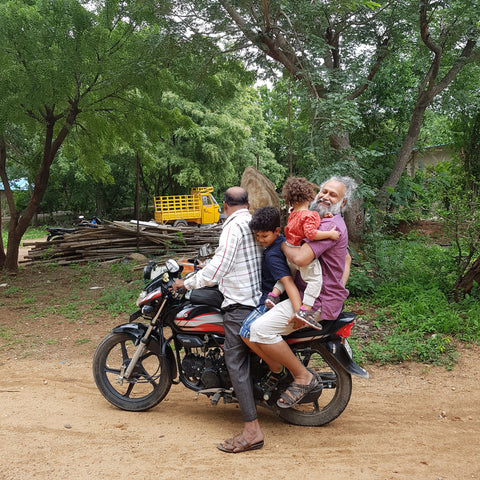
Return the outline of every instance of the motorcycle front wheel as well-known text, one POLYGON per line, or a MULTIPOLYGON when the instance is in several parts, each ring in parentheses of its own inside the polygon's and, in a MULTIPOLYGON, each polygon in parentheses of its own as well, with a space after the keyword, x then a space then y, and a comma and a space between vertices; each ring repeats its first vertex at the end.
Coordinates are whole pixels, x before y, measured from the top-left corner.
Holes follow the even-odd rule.
POLYGON ((277 413, 279 417, 291 424, 303 426, 323 426, 337 418, 345 409, 348 404, 351 395, 352 387, 351 375, 347 372, 343 368, 333 355, 327 350, 321 341, 313 341, 308 348, 298 348, 294 350, 297 356, 303 364, 320 378, 323 388, 318 398, 312 402, 299 404, 287 409, 278 408, 277 413))
POLYGON ((165 357, 147 349, 139 358, 129 379, 121 379, 120 374, 126 370, 137 348, 130 336, 122 333, 111 333, 98 345, 93 360, 93 373, 96 384, 101 393, 110 403, 123 410, 130 411, 145 411, 155 406, 162 401, 169 391, 172 384, 171 371, 165 357))

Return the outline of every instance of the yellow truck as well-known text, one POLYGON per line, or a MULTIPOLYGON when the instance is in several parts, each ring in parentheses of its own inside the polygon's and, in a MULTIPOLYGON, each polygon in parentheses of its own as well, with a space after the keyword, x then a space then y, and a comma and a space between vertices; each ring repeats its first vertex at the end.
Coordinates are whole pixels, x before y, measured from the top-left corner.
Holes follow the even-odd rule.
POLYGON ((197 187, 192 189, 190 195, 167 196, 158 196, 154 198, 155 210, 154 218, 157 223, 165 224, 168 223, 177 226, 187 226, 192 223, 200 225, 217 223, 224 216, 220 214, 220 208, 212 193, 214 187, 197 187))

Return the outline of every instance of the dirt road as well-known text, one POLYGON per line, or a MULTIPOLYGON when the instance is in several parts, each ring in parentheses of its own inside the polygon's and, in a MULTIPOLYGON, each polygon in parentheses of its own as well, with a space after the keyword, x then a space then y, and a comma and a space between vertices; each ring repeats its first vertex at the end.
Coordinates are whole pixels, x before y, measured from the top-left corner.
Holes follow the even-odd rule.
POLYGON ((265 410, 260 410, 260 420, 265 432, 266 444, 262 450, 234 455, 222 453, 215 448, 216 443, 240 431, 241 423, 238 407, 232 404, 212 407, 206 397, 200 397, 180 386, 174 386, 165 401, 151 411, 137 414, 121 411, 111 406, 100 395, 93 382, 89 358, 85 355, 77 356, 64 355, 40 362, 33 359, 3 358, 0 384, 1 418, 0 423, 1 465, 0 476, 2 480, 33 479, 179 479, 183 478, 274 479, 304 478, 321 479, 424 479, 439 480, 480 478, 480 373, 478 369, 479 347, 463 351, 459 364, 452 373, 440 368, 413 364, 389 367, 370 367, 371 380, 354 380, 353 398, 344 414, 331 424, 321 428, 297 427, 282 423, 265 410))
POLYGON ((266 442, 263 449, 236 455, 221 453, 215 445, 240 431, 242 426, 239 408, 234 404, 211 406, 207 397, 200 397, 180 386, 173 386, 166 399, 148 413, 130 413, 113 408, 99 393, 92 378, 91 361, 95 346, 113 326, 126 320, 124 316, 115 319, 91 307, 103 292, 95 287, 111 287, 111 277, 100 270, 96 278, 90 269, 35 268, 21 270, 16 278, 2 278, 0 293, 0 480, 62 479, 69 480, 137 480, 230 479, 427 480, 480 479, 480 346, 464 346, 454 371, 420 364, 407 364, 392 366, 366 366, 372 377, 368 380, 354 379, 352 399, 344 413, 328 426, 319 428, 297 427, 283 423, 266 410, 258 411, 266 442))

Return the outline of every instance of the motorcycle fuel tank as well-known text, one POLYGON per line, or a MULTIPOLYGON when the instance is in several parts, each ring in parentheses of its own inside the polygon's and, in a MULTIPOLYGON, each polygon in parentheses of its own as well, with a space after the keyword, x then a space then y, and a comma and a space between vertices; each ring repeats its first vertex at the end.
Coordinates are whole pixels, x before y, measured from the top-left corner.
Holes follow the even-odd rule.
POLYGON ((188 305, 180 311, 177 314, 173 322, 183 331, 202 333, 224 333, 223 318, 222 311, 219 309, 214 307, 203 305, 188 305))

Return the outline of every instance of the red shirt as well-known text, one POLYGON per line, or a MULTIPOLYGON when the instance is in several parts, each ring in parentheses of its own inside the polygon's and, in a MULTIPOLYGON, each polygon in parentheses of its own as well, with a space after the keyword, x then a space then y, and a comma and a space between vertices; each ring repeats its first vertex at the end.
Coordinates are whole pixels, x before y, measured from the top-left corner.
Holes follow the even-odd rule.
POLYGON ((289 216, 287 225, 285 228, 285 233, 286 239, 289 244, 297 246, 301 244, 302 240, 306 239, 313 241, 321 223, 321 220, 318 212, 307 210, 300 210, 298 211, 292 211, 289 216))

